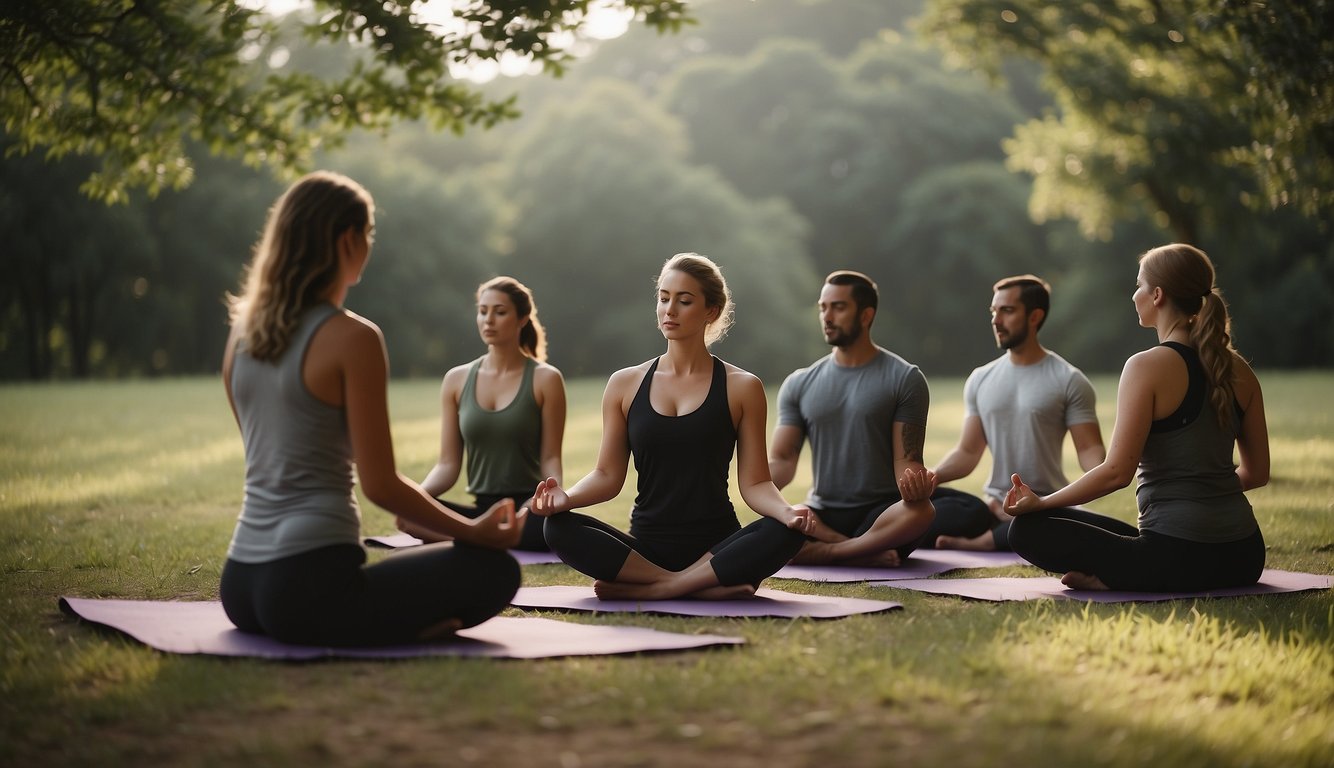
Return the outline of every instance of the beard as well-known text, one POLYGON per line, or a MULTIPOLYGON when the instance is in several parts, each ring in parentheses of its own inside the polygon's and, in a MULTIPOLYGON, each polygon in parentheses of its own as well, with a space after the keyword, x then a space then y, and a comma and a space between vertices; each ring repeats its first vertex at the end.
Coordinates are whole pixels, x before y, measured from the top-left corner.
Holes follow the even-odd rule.
POLYGON ((851 345, 861 337, 862 333, 862 329, 860 325, 854 325, 849 329, 845 329, 837 326, 833 328, 834 332, 832 336, 826 336, 827 343, 831 346, 841 348, 851 345))
POLYGON ((997 344, 1000 349, 1007 351, 1024 343, 1028 337, 1028 328, 1025 326, 1014 333, 997 337, 997 344))

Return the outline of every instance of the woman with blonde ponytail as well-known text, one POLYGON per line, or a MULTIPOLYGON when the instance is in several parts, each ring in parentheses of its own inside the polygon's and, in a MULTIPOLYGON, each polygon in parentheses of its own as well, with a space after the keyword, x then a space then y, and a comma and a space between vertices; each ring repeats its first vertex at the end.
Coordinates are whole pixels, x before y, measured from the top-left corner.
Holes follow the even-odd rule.
MULTIPOLYGON (((453 488, 466 461, 468 492, 476 498, 473 506, 440 499, 448 507, 467 517, 476 517, 498 502, 508 498, 521 507, 529 506, 532 488, 545 477, 562 478, 562 445, 566 411, 566 396, 561 372, 546 362, 546 339, 530 289, 512 277, 500 276, 482 283, 476 291, 476 321, 480 337, 487 346, 486 355, 447 371, 441 386, 442 423, 439 459, 421 484, 427 492, 439 498, 453 488)), ((548 551, 539 520, 525 525, 517 550, 548 551)), ((399 518, 399 528, 426 541, 440 541, 440 535, 399 518)))
POLYGON ((1244 491, 1267 484, 1271 462, 1262 394, 1256 374, 1232 347, 1229 309, 1215 285, 1214 267, 1204 252, 1187 244, 1170 244, 1142 254, 1133 300, 1141 325, 1156 330, 1159 344, 1128 359, 1119 382, 1116 423, 1106 460, 1078 480, 1048 496, 1037 496, 1016 473, 1005 506, 1015 518, 1009 537, 1014 550, 1039 567, 1064 575, 1062 581, 1071 588, 1152 591, 1204 590, 1254 584, 1265 564, 1264 540, 1244 491), (1111 518, 1074 520, 1046 510, 1087 503, 1128 485, 1137 472, 1138 527, 1111 518))
POLYGON ((378 327, 342 307, 349 288, 359 282, 371 254, 375 210, 370 195, 355 181, 335 173, 316 172, 297 181, 273 206, 240 295, 230 299, 232 331, 223 357, 223 381, 245 446, 245 497, 221 576, 220 597, 229 619, 242 631, 267 635, 284 642, 320 645, 371 645, 432 639, 486 621, 506 606, 519 585, 519 565, 504 551, 516 543, 523 518, 510 501, 471 521, 447 509, 395 469, 387 405, 387 353, 378 327), (361 544, 359 508, 353 490, 355 476, 369 500, 404 520, 454 538, 456 543, 415 548, 368 566, 361 544))

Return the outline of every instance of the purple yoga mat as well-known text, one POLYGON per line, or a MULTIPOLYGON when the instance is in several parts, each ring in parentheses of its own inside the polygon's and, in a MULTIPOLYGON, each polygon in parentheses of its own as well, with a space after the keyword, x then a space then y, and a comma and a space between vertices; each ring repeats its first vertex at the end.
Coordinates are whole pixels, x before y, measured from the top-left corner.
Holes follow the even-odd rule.
MULTIPOLYGON (((423 544, 423 540, 406 533, 401 533, 392 535, 366 537, 363 542, 368 546, 379 548, 394 549, 418 546, 423 544)), ((509 550, 510 554, 522 565, 561 563, 560 559, 556 554, 549 552, 538 552, 523 550, 509 550)))
POLYGON ((84 620, 116 629, 151 647, 163 652, 287 660, 311 660, 338 657, 364 659, 394 659, 429 656, 453 656, 527 659, 693 649, 711 646, 744 644, 743 638, 700 634, 682 634, 635 627, 601 626, 538 618, 495 617, 478 626, 459 632, 455 639, 443 642, 360 648, 334 648, 285 644, 264 636, 243 633, 230 624, 219 602, 183 602, 85 599, 63 596, 59 602, 61 609, 84 620))
POLYGON ((881 583, 873 586, 904 589, 992 601, 1020 601, 1046 598, 1067 599, 1101 603, 1142 602, 1275 594, 1320 589, 1330 589, 1334 578, 1320 575, 1267 569, 1263 572, 1259 583, 1248 587, 1229 588, 1208 591, 1175 593, 1073 590, 1064 586, 1057 577, 946 579, 913 579, 881 583))
POLYGON ((730 600, 696 600, 684 599, 647 601, 617 600, 605 601, 597 598, 591 586, 548 586, 544 587, 521 587, 512 602, 515 606, 533 609, 548 609, 604 613, 612 612, 655 613, 708 617, 784 617, 837 618, 901 608, 901 603, 855 598, 819 596, 792 593, 761 587, 753 598, 730 600))
POLYGON ((822 582, 883 581, 926 578, 957 569, 974 568, 1001 567, 1027 564, 1024 560, 1013 552, 980 552, 956 550, 916 550, 898 568, 890 568, 824 565, 786 565, 776 573, 773 577, 822 582))

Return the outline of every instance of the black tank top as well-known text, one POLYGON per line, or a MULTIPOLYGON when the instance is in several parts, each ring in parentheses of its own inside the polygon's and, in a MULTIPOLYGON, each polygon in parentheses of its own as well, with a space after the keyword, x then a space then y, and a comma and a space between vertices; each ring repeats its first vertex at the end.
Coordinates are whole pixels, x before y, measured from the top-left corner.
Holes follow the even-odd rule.
POLYGON ((701 407, 687 414, 671 417, 656 412, 650 402, 651 385, 659 362, 655 360, 646 374, 627 413, 627 433, 638 476, 637 495, 631 515, 631 533, 637 538, 675 543, 702 542, 706 549, 740 528, 728 491, 729 468, 737 437, 728 403, 725 364, 715 356, 709 392, 701 407))

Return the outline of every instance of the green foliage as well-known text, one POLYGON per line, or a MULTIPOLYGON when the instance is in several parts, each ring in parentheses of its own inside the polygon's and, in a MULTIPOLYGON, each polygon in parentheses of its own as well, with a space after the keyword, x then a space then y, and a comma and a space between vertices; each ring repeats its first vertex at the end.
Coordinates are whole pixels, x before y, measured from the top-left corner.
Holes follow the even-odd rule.
POLYGON ((1184 240, 1193 241, 1210 225, 1210 210, 1225 210, 1238 201, 1259 210, 1291 205, 1308 217, 1327 221, 1334 209, 1334 13, 1329 2, 1283 3, 1121 0, 1111 3, 1010 2, 1002 9, 981 0, 931 0, 924 28, 949 45, 959 58, 996 74, 1005 57, 1015 55, 1040 61, 1060 111, 1021 129, 1007 148, 1014 166, 1036 176, 1034 206, 1039 215, 1076 217, 1087 232, 1106 237, 1128 207, 1147 206, 1184 240))
MULTIPOLYGON (((356 51, 360 56, 342 76, 285 69, 268 55, 290 43, 276 23, 233 0, 114 0, 54 0, 50 2, 9 2, 0 7, 0 112, 16 153, 44 151, 47 157, 96 156, 101 166, 82 187, 90 196, 123 203, 130 188, 144 188, 152 195, 186 186, 193 177, 192 143, 288 173, 310 166, 313 151, 355 129, 384 129, 402 119, 428 118, 437 128, 489 125, 516 114, 509 100, 488 100, 475 88, 452 79, 449 67, 511 55, 531 58, 559 75, 572 57, 559 41, 579 33, 593 0, 471 0, 454 7, 458 27, 442 31, 420 16, 420 1, 318 0, 317 15, 302 24, 305 36, 356 51)), ((611 5, 635 12, 652 28, 675 31, 687 20, 681 0, 617 0, 611 5)))
POLYGON ((631 88, 604 80, 588 89, 577 101, 554 106, 537 117, 516 148, 508 190, 517 212, 513 228, 513 253, 501 265, 534 289, 549 336, 552 360, 570 375, 601 373, 644 360, 662 349, 652 316, 653 285, 663 262, 675 252, 697 251, 720 263, 738 304, 738 322, 717 353, 763 377, 779 377, 817 352, 813 321, 790 311, 793 306, 807 306, 818 279, 800 247, 805 224, 788 206, 776 200, 753 202, 741 196, 712 170, 686 163, 687 146, 681 124, 631 88), (793 343, 794 338, 809 338, 811 344, 793 343))

